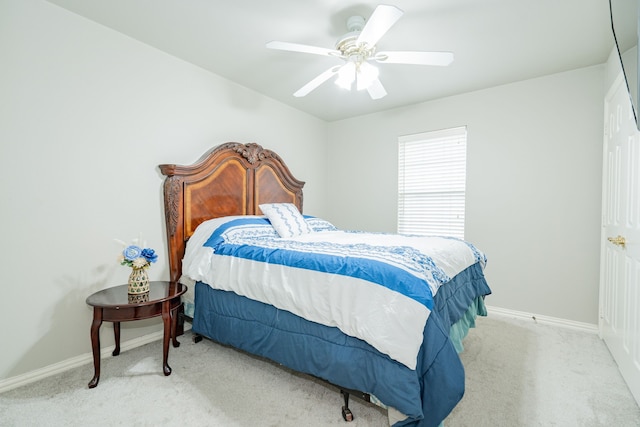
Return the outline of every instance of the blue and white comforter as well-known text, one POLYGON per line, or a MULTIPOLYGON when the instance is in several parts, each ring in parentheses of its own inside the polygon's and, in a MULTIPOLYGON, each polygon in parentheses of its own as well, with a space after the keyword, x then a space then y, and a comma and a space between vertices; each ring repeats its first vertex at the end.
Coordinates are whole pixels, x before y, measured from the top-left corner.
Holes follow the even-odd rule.
POLYGON ((230 291, 293 313, 308 320, 324 325, 339 328, 343 333, 363 340, 381 352, 412 369, 416 368, 418 352, 422 343, 425 324, 433 307, 433 299, 439 288, 464 269, 478 262, 484 266, 486 257, 471 244, 455 238, 341 231, 321 219, 306 218, 315 232, 288 239, 280 238, 266 218, 259 216, 238 216, 213 219, 200 225, 189 240, 183 262, 183 275, 194 281, 201 281, 216 289, 230 291))

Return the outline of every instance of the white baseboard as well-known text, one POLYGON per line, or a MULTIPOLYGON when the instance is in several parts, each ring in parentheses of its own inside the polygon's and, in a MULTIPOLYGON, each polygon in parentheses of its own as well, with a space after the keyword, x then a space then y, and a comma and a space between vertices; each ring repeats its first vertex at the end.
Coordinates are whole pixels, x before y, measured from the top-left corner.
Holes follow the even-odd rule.
MULTIPOLYGON (((93 362, 93 353, 86 353, 39 369, 38 369, 13 377, 2 380, 0 380, 0 394, 10 390, 69 370, 93 362)), ((159 340, 163 338, 163 330, 146 335, 123 342, 120 347, 121 352, 128 350, 159 340)), ((115 344, 101 349, 101 358, 109 357, 115 348, 115 344)), ((191 325, 185 324, 185 331, 190 329, 191 325)))
POLYGON ((490 317, 493 314, 531 320, 538 323, 570 328, 597 334, 600 332, 597 324, 592 324, 583 322, 579 322, 565 319, 541 315, 513 310, 490 306, 487 306, 487 310, 490 317))

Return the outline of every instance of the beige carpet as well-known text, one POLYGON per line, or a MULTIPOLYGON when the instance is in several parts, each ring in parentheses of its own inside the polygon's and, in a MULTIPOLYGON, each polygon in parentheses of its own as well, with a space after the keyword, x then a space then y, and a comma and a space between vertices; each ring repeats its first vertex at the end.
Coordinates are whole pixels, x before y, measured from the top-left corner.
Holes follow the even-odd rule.
MULTIPOLYGON (((388 426, 386 413, 374 406, 353 398, 350 405, 356 418, 351 424, 345 424, 340 415, 342 400, 337 389, 322 382, 297 374, 271 363, 208 341, 194 344, 189 333, 181 338, 182 347, 170 349, 169 362, 174 372, 167 378, 161 374, 161 342, 156 342, 103 359, 100 385, 91 391, 86 386, 94 371, 91 364, 0 395, 0 426, 157 426, 161 425, 208 426, 350 426, 388 426)), ((533 321, 491 316, 478 320, 478 328, 469 332, 462 356, 467 378, 467 390, 464 398, 445 422, 446 427, 519 426, 597 426, 640 427, 640 410, 631 396, 606 348, 597 336, 586 332, 538 324, 533 321)))

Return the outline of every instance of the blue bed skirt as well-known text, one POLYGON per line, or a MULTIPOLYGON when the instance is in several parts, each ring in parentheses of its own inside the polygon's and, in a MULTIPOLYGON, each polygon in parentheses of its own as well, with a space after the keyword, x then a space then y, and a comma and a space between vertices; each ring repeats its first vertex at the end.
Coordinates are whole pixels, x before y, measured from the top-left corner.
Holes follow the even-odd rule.
POLYGON ((364 341, 346 335, 334 327, 329 327, 305 320, 286 311, 243 297, 231 292, 215 290, 203 283, 197 283, 195 289, 195 305, 192 328, 194 332, 219 342, 272 360, 294 370, 321 378, 341 387, 361 391, 373 395, 385 405, 393 407, 407 416, 406 420, 395 423, 394 427, 414 426, 435 427, 442 422, 464 395, 464 370, 453 341, 450 337, 451 326, 461 320, 469 326, 474 314, 487 315, 481 298, 491 293, 480 265, 476 264, 465 270, 440 289, 434 300, 435 306, 424 329, 424 341, 418 356, 418 365, 415 371, 379 352, 364 341))

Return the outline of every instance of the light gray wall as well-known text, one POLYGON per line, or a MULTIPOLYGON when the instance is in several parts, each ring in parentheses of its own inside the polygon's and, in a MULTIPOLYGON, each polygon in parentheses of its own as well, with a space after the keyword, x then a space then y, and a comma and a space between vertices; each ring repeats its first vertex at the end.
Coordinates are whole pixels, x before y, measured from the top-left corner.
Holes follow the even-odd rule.
MULTIPOLYGON (((211 147, 227 141, 256 142, 281 154, 296 177, 305 181, 305 210, 322 216, 325 203, 326 123, 239 86, 42 0, 1 1, 0 8, 0 141, 2 207, 0 215, 2 287, 0 380, 91 352, 89 332, 92 312, 84 302, 89 293, 126 282, 129 270, 115 262, 120 248, 113 239, 130 241, 140 233, 161 256, 149 271, 152 280, 168 279, 162 196, 163 179, 156 166, 162 163, 190 164, 211 147)), ((123 323, 122 341, 159 330, 160 319, 123 323)), ((101 336, 103 347, 114 344, 111 324, 103 324, 101 336)))
POLYGON ((328 124, 328 216, 338 227, 392 232, 396 231, 397 187, 397 137, 403 135, 458 126, 468 126, 468 149, 466 224, 466 238, 486 252, 489 261, 486 272, 493 293, 485 302, 493 306, 593 324, 598 324, 598 299, 604 66, 595 66, 361 117, 328 124))

